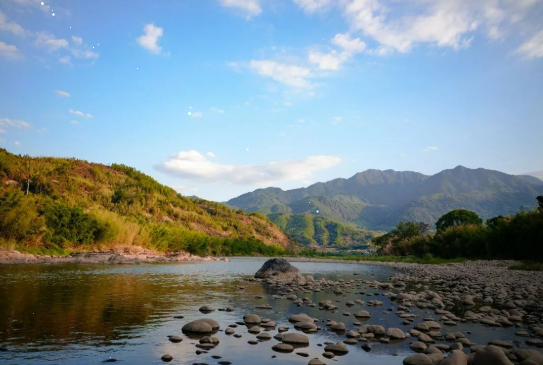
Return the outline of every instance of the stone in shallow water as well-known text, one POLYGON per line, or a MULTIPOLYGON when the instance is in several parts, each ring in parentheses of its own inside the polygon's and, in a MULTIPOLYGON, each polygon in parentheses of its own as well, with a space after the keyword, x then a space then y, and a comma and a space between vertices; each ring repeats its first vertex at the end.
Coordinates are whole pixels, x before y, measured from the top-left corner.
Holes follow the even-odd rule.
POLYGON ((298 333, 284 333, 282 337, 282 341, 283 343, 296 344, 300 344, 304 345, 309 344, 309 338, 305 335, 298 333))
POLYGON ((284 343, 279 343, 272 347, 272 348, 274 351, 281 352, 289 353, 294 351, 293 345, 292 347, 291 345, 284 343))
POLYGON ((172 343, 177 343, 183 341, 183 338, 180 336, 174 335, 170 335, 172 336, 168 336, 169 341, 174 342, 172 343))
POLYGON ((173 356, 169 354, 166 354, 161 357, 161 360, 165 362, 169 362, 173 360, 173 356))

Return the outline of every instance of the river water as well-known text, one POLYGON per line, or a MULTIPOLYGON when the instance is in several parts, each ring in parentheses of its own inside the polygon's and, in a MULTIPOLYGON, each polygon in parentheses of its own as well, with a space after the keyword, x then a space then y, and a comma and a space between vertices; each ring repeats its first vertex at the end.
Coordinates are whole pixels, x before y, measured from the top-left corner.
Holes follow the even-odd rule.
MULTIPOLYGON (((401 365, 404 357, 413 354, 408 346, 412 339, 393 344, 374 343, 371 352, 365 352, 360 345, 348 345, 349 354, 329 360, 322 357, 324 341, 339 342, 346 336, 326 330, 325 319, 344 322, 350 330, 357 319, 341 315, 346 311, 353 313, 363 309, 371 313, 372 317, 367 323, 409 330, 413 326, 403 326, 399 317, 394 314, 398 304, 391 303, 386 296, 368 297, 352 292, 339 297, 328 291, 295 294, 299 297, 307 297, 315 303, 327 299, 335 300, 339 310, 335 313, 322 311, 317 308, 299 307, 287 299, 273 299, 274 290, 259 283, 246 281, 261 267, 265 259, 237 258, 227 262, 206 262, 120 266, 98 265, 24 265, 0 266, 0 364, 98 364, 109 359, 117 359, 119 364, 161 364, 161 355, 169 353, 175 358, 170 364, 217 363, 222 360, 241 365, 266 364, 307 364, 310 358, 318 357, 326 363, 401 365), (256 338, 241 325, 235 329, 242 337, 226 336, 223 331, 229 325, 242 320, 244 314, 254 313, 277 322, 278 326, 288 326, 295 331, 288 321, 288 316, 303 312, 321 320, 317 324, 325 329, 309 336, 310 346, 288 354, 274 352, 271 347, 278 342, 274 339, 253 345, 247 343, 256 338), (221 324, 221 330, 216 335, 222 342, 206 354, 196 355, 196 340, 185 337, 181 343, 170 343, 167 335, 181 335, 181 327, 189 321, 204 317, 213 318, 221 324), (346 300, 368 300, 377 299, 384 302, 382 307, 355 306, 349 309, 345 304, 346 300), (233 312, 217 311, 204 315, 197 310, 205 304, 218 308, 235 307, 233 312), (268 302, 274 309, 254 309, 268 302), (309 353, 309 358, 296 355, 299 351, 309 353)), ((346 279, 386 280, 395 270, 385 266, 336 263, 299 262, 294 264, 305 275, 312 275, 316 278, 346 279)), ((476 324, 460 324, 449 331, 470 331, 469 339, 484 345, 492 339, 513 339, 516 329, 489 329, 476 324)), ((424 318, 435 314, 413 309, 424 318)), ((368 294, 380 291, 363 288, 368 294)))

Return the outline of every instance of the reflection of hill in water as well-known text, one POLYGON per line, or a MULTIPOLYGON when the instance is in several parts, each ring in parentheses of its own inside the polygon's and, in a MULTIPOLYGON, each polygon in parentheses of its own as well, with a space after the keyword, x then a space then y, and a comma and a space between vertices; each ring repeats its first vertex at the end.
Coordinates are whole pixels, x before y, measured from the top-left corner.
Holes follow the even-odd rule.
POLYGON ((213 280, 198 280, 192 275, 183 276, 168 274, 151 274, 117 273, 113 274, 96 270, 91 267, 41 266, 34 266, 0 268, 0 273, 13 272, 0 281, 0 342, 10 342, 16 344, 25 344, 31 342, 58 343, 69 339, 70 344, 80 341, 97 345, 125 338, 138 338, 137 327, 158 324, 166 318, 171 318, 179 307, 191 303, 201 297, 213 297, 209 293, 215 292, 223 296, 236 289, 213 280))

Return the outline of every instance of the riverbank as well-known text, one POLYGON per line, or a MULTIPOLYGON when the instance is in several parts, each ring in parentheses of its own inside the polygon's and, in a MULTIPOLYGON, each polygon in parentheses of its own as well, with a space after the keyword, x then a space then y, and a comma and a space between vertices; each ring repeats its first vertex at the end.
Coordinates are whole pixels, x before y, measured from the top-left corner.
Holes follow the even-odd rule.
POLYGON ((0 264, 64 264, 68 263, 79 264, 126 264, 159 263, 191 262, 206 261, 228 261, 228 258, 217 258, 209 256, 202 257, 183 252, 177 253, 165 254, 149 250, 144 250, 135 253, 127 252, 93 252, 73 253, 64 256, 48 255, 40 255, 22 252, 14 250, 0 250, 0 264))

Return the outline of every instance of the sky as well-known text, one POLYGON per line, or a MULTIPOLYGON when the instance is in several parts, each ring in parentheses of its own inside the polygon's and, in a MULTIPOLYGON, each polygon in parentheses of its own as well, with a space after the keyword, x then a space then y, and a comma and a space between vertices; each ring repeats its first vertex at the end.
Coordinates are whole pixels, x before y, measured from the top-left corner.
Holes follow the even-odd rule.
POLYGON ((518 173, 543 170, 543 0, 120 0, 116 1, 38 0, 0 0, 0 146, 19 155, 73 157, 106 164, 121 163, 132 166, 183 193, 221 202, 257 188, 272 186, 290 189, 340 177, 346 178, 366 169, 408 170, 431 174, 460 165, 518 173))

